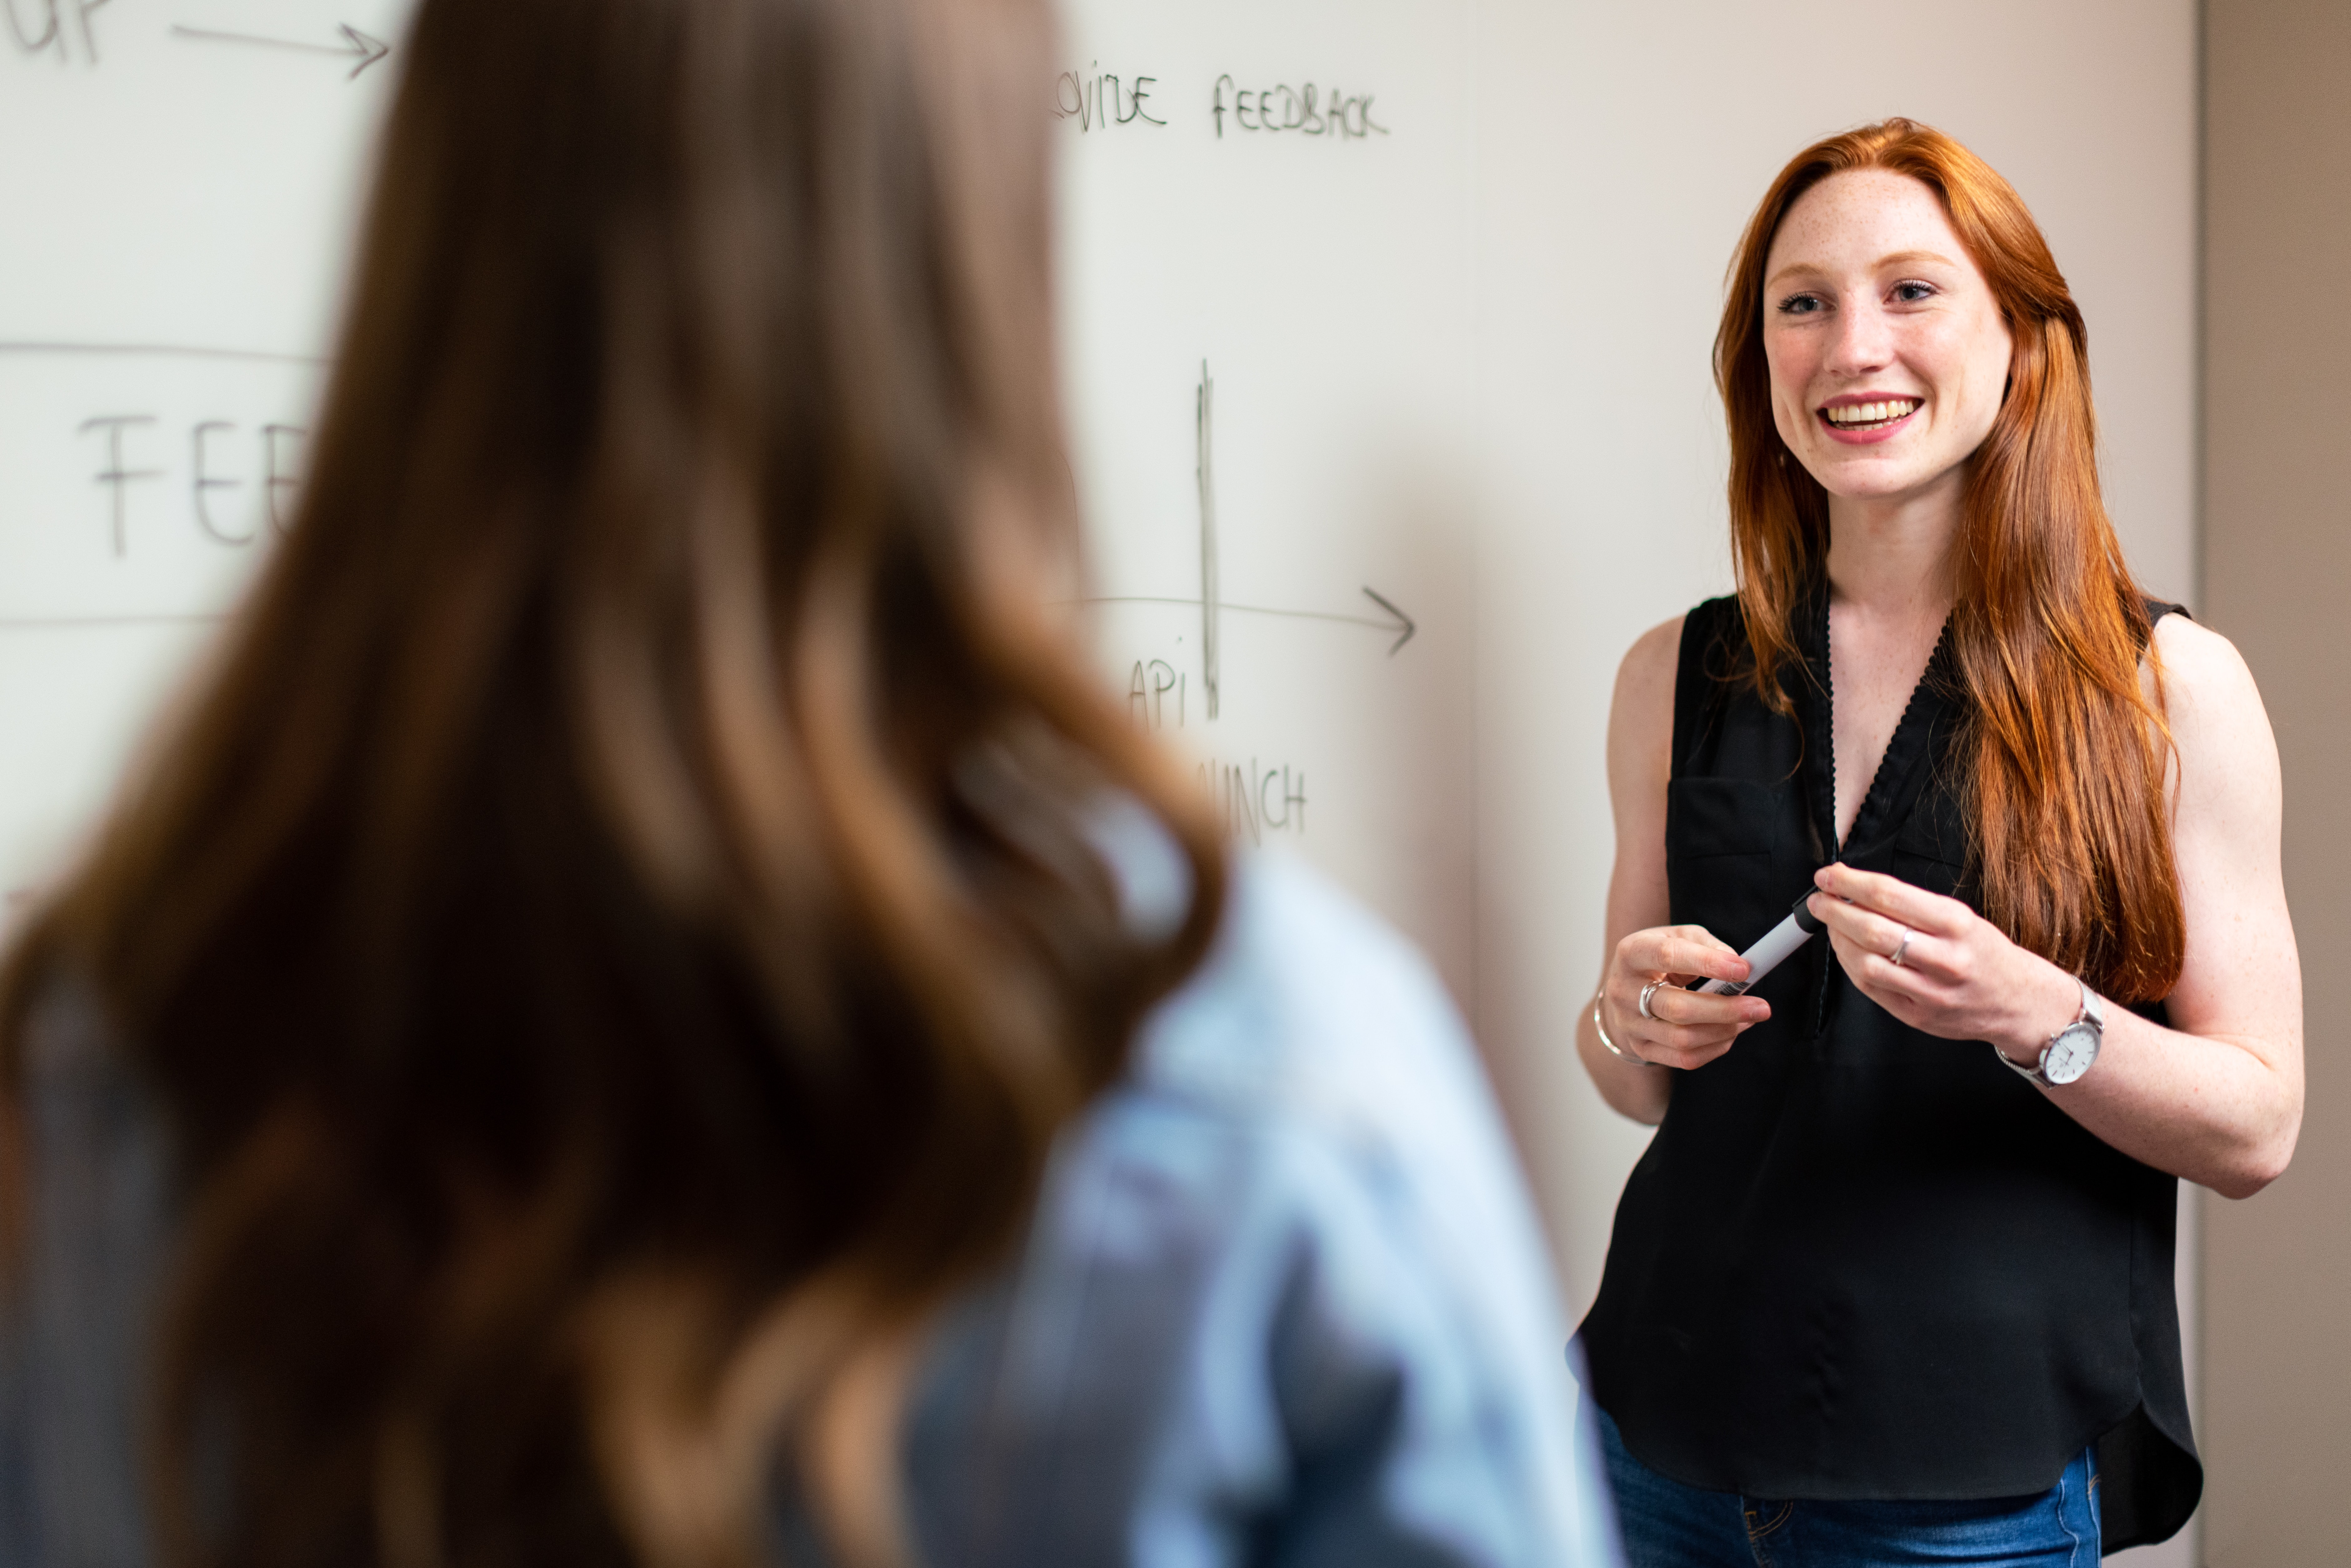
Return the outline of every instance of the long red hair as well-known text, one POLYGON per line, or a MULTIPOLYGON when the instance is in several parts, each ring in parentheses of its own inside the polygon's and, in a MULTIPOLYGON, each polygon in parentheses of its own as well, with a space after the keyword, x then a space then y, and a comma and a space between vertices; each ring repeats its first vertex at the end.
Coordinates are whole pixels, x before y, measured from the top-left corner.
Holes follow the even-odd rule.
POLYGON ((1806 191, 1834 173, 1875 168, 1909 176, 1935 192, 2002 311, 2014 345, 2003 407, 1970 465, 1954 565, 1959 591, 1947 636, 1970 713, 1959 754, 1984 913, 2014 940, 2125 1001, 2160 998, 2176 984, 2185 946, 2184 918, 2163 792, 2169 738, 2159 702, 2141 686, 2141 656, 2153 663, 2150 618, 2101 498, 2085 322, 2025 203, 1999 173, 1949 135, 1904 119, 1892 119, 1817 141, 1785 165, 1749 223, 1733 262, 1713 359, 1730 436, 1729 509, 1739 594, 1752 656, 1745 674, 1769 705, 1788 711, 1783 673, 1800 664, 1792 620, 1823 576, 1830 532, 1827 493, 1789 454, 1774 424, 1763 336, 1765 261, 1782 221, 1806 191))

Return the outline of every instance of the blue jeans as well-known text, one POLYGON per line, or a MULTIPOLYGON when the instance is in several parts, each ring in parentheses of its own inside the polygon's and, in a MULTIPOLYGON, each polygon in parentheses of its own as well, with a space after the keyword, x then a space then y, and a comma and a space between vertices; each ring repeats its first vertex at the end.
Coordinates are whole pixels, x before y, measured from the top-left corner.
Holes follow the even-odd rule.
POLYGON ((1972 1500, 1841 1501, 1769 1500, 1687 1487, 1649 1469, 1626 1450, 1612 1418, 1595 1408, 1623 1538, 1626 1568, 1886 1568, 1897 1564, 1972 1564, 1981 1568, 2098 1568, 2101 1542, 2093 1456, 2088 1449, 2066 1467, 2056 1486, 2043 1494, 1972 1500))

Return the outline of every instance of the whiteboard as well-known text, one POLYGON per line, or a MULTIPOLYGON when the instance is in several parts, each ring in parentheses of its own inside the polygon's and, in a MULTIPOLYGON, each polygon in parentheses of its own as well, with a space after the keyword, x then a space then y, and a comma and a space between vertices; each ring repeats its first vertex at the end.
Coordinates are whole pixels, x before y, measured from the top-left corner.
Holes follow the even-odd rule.
MULTIPOLYGON (((1061 77, 1038 88, 1063 162, 1060 246, 1072 456, 1091 524, 1092 616, 1105 679, 1183 755, 1238 838, 1314 860, 1424 944, 1478 1028, 1547 1214, 1571 1309, 1591 1299, 1620 1182, 1646 1135, 1601 1107, 1573 1061, 1571 1029, 1595 980, 1610 835, 1601 742, 1614 663, 1639 631, 1728 586, 1721 423, 1706 370, 1724 260, 1770 174, 1810 137, 1896 111, 1938 122, 1985 153, 2032 204, 2089 318, 2108 489, 2131 559, 2157 590, 2194 603, 2195 8, 2191 0, 1982 0, 1958 27, 1834 25, 1795 0, 1695 0, 1675 6, 1536 0, 1069 0, 1061 77)), ((20 891, 59 867, 120 776, 137 737, 267 549, 324 371, 364 153, 399 57, 403 0, 0 0, 0 886, 20 891)))
POLYGON ((1067 388, 1106 671, 1138 719, 1181 749, 1236 840, 1307 855, 1368 899, 1431 950, 1459 996, 1474 986, 1474 752, 1470 595, 1476 332, 1470 12, 1419 0, 1158 5, 1082 0, 1072 8, 1052 106, 1061 137, 1067 388))
MULTIPOLYGON (((1178 746, 1238 840, 1304 852, 1364 893, 1437 953, 1458 992, 1475 981, 1466 470, 1476 317, 1466 277, 1472 242, 1467 11, 1411 0, 1364 6, 1080 6, 1069 18, 1065 70, 1040 94, 1061 135, 1068 402, 1092 544, 1092 616, 1107 674, 1138 721, 1178 746)), ((59 865, 123 766, 143 725, 266 554, 298 486, 370 138, 396 69, 402 6, 380 1, 334 10, 252 0, 12 0, 0 46, 0 137, 51 152, 0 165, 0 197, 31 242, 0 248, 0 879, 20 890, 59 865)))
POLYGON ((277 535, 298 485, 343 270, 361 161, 391 79, 381 57, 403 8, 364 2, 344 9, 351 32, 301 5, 0 1, 0 209, 9 215, 0 256, 0 883, 16 897, 62 865, 106 799, 157 704, 182 677, 277 535))

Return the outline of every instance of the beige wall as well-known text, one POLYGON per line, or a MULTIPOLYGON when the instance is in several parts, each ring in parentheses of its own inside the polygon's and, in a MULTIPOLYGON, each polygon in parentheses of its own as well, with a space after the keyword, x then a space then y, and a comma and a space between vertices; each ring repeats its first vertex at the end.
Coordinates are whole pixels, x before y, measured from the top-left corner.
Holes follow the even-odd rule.
POLYGON ((2208 620, 2241 647, 2259 681, 2278 737, 2284 773, 2286 883, 2308 981, 2309 1097, 2300 1147, 2291 1170, 2268 1191, 2241 1205, 2208 1200, 2205 1342, 2206 1561, 2213 1568, 2289 1568, 2351 1561, 2351 1521, 2343 1498, 2351 1430, 2351 1085, 2333 966, 2351 939, 2351 692, 2346 689, 2346 590, 2351 590, 2351 503, 2346 503, 2346 454, 2351 454, 2351 320, 2340 281, 2351 267, 2351 6, 2339 0, 2207 0, 2206 17, 2204 604, 2208 620))
MULTIPOLYGON (((1601 753, 1615 663, 1640 631, 1729 586, 1721 413, 1707 368, 1726 263, 1746 217, 1782 162, 1815 136, 1896 112, 1938 124, 1973 147, 2014 182, 2043 226, 2088 319, 2108 495, 2134 568, 2155 591, 2194 601, 2198 12, 2190 0, 1971 0, 1958 26, 1833 15, 1799 0, 1690 0, 1672 5, 1482 0, 1480 124, 1485 524, 1479 545, 1479 977, 1471 1000, 1548 1215, 1570 1310, 1581 1313, 1596 1288, 1618 1191, 1647 1134, 1609 1113, 1588 1086, 1569 1041, 1600 967, 1602 897, 1613 849, 1601 753)), ((2191 1540, 2135 1557, 2132 1568, 2185 1568, 2191 1540)))
POLYGON ((1601 750, 1615 664, 1641 631, 1729 586, 1721 414, 1708 371, 1725 265, 1750 210, 1785 159, 1819 135, 1898 112, 1937 124, 1976 149, 2015 183, 2044 228, 2089 322, 2108 496, 2133 566, 2156 591, 2193 599, 2197 62, 2194 0, 1973 0, 1964 26, 1823 24, 1821 8, 1795 0, 1697 0, 1667 6, 1486 0, 1480 10, 1482 420, 1486 524, 1479 546, 1479 977, 1472 1001, 1548 1213, 1570 1310, 1581 1312, 1595 1291, 1617 1193, 1647 1134, 1607 1112, 1583 1075, 1570 1040, 1600 968, 1602 901, 1613 848, 1601 750))

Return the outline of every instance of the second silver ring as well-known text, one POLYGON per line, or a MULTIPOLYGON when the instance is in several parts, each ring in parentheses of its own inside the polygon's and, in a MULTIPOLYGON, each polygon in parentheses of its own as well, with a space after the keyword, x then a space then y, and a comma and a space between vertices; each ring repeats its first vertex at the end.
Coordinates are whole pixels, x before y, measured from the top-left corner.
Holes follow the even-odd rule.
POLYGON ((1653 996, 1667 982, 1661 977, 1646 983, 1640 994, 1638 1010, 1644 1019, 1655 1021, 1656 1017, 1650 1008, 1653 996))
POLYGON ((1907 926, 1902 929, 1902 934, 1896 948, 1889 957, 1889 962, 1895 967, 1899 967, 1903 966, 1904 956, 1910 941, 1916 933, 1907 926))

